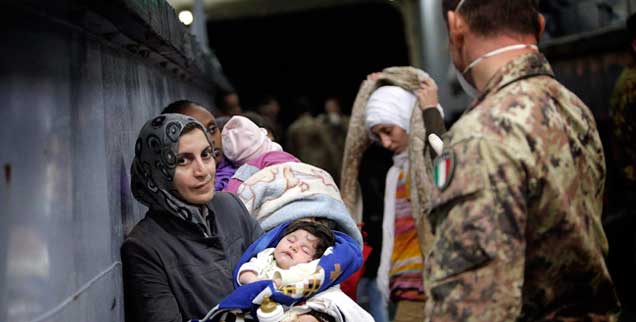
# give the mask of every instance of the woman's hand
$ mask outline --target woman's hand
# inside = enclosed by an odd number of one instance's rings
[[[374,72],[376,73],[372,73],[367,76],[367,80],[372,81],[377,81],[382,75],[382,73],[380,72]]]
[[[419,104],[420,109],[423,111],[430,108],[435,108],[439,104],[438,95],[438,87],[432,79],[426,79],[420,83],[420,88],[414,92],[418,98]]]

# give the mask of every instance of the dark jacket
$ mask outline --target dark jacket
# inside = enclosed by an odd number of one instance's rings
[[[435,108],[431,108],[423,111],[423,118],[424,124],[426,131],[426,138],[431,134],[435,134],[440,137],[446,132],[446,128],[442,116],[439,111]],[[426,143],[429,147],[430,155],[433,160],[437,157],[437,153],[430,147],[430,142],[426,139]]]
[[[201,229],[193,224],[169,214],[150,210],[144,219],[137,224],[125,241],[121,249],[123,262],[126,315],[126,322],[152,321],[157,322],[171,321],[178,322],[201,318],[222,299],[233,290],[232,272],[240,257],[249,246],[262,232],[258,224],[249,214],[237,197],[228,193],[217,192],[207,207],[211,210],[208,219],[212,237],[205,237]]]

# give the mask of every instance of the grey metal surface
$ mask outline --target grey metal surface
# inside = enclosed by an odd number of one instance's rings
[[[437,81],[439,90],[439,99],[442,103],[445,111],[445,119],[448,120],[461,113],[469,105],[469,97],[462,92],[458,95],[454,95],[451,90],[451,82],[456,82],[455,76],[450,69],[452,68],[448,44],[446,24],[443,17],[440,13],[441,4],[441,0],[419,0],[419,5],[421,20],[421,29],[419,35],[421,38],[423,58],[423,69],[430,74],[431,77]]]
[[[112,45],[74,25],[53,17],[40,16],[28,11],[20,12],[2,15],[0,67],[0,182],[0,321],[35,321],[49,313],[42,321],[123,321],[123,302],[119,248],[124,236],[143,215],[144,209],[132,199],[129,187],[129,169],[137,132],[144,122],[173,100],[187,98],[211,105],[213,100],[210,92],[178,79],[176,75],[130,52]]]

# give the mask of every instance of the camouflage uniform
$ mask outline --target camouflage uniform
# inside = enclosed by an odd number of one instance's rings
[[[627,68],[621,73],[611,98],[611,106],[610,113],[613,125],[613,129],[617,147],[620,151],[619,155],[621,155],[619,162],[621,167],[622,176],[625,180],[624,185],[629,188],[636,189],[636,89],[636,68]]]
[[[550,65],[541,53],[532,53],[517,58],[506,65],[493,77],[482,95],[444,137],[445,151],[441,156],[454,156],[454,172],[444,188],[434,189],[431,218],[436,234],[435,244],[427,259],[425,278],[429,300],[426,311],[429,321],[616,321],[619,305],[604,259],[607,249],[607,242],[601,223],[602,200],[606,170],[602,146],[592,114],[580,100],[555,80]]]
[[[303,115],[291,124],[287,132],[287,141],[286,150],[290,153],[299,158],[302,162],[310,164],[325,170],[334,178],[338,178],[338,165],[340,161],[337,158],[337,152],[328,135],[327,130],[317,119],[309,115]]]

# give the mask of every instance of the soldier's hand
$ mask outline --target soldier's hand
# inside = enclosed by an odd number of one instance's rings
[[[420,88],[414,92],[418,96],[419,106],[422,111],[431,108],[436,108],[439,102],[438,97],[438,88],[435,82],[431,79],[426,79],[420,83]]]

